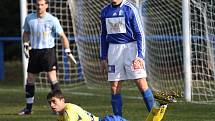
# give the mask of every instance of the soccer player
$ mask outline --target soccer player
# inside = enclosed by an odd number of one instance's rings
[[[47,101],[48,101],[53,112],[56,112],[58,115],[59,113],[57,121],[127,121],[127,120],[118,115],[112,115],[106,116],[103,118],[97,117],[81,108],[81,107],[71,103],[67,103],[66,104],[65,99],[61,91],[59,90],[55,90],[48,93],[47,97]],[[162,120],[166,110],[168,103],[171,103],[176,101],[176,100],[173,96],[163,95],[158,94],[156,100],[158,101],[156,106],[153,107],[151,111],[148,115],[145,121],[160,121]]]
[[[112,109],[114,114],[122,116],[122,97],[120,92],[121,88],[121,84],[123,80],[134,80],[138,88],[142,95],[149,113],[153,106],[154,102],[154,98],[151,90],[148,86],[146,79],[147,75],[146,74],[144,59],[145,59],[145,40],[143,28],[141,24],[141,19],[138,12],[137,8],[131,3],[125,0],[111,0],[111,3],[106,6],[101,12],[101,31],[100,46],[100,50],[101,68],[104,73],[108,70],[108,80],[111,84],[111,91],[112,95],[111,99]]]
[[[27,72],[28,72],[27,77],[27,82],[25,87],[26,97],[26,107],[18,113],[20,115],[31,114],[32,110],[32,105],[34,101],[35,86],[35,82],[36,77],[40,72],[45,71],[47,72],[47,78],[51,85],[51,89],[54,90],[60,90],[60,88],[57,79],[56,73],[57,65],[57,61],[55,49],[55,38],[56,34],[58,34],[65,49],[66,54],[69,56],[71,55],[71,51],[69,46],[69,42],[60,24],[58,19],[46,11],[48,7],[48,0],[36,0],[36,7],[37,11],[38,12],[29,14],[25,19],[24,27],[23,39],[25,54],[28,59],[29,56],[29,60]],[[32,49],[28,52],[30,45]]]
[[[51,109],[55,112],[59,114],[59,115],[57,120],[60,121],[127,121],[127,120],[119,116],[115,116],[113,115],[107,116],[103,118],[101,118],[97,117],[90,113],[84,110],[80,107],[74,104],[69,103],[65,103],[65,99],[61,91],[59,90],[54,90],[56,91],[52,91],[47,95],[47,99],[50,105]]]

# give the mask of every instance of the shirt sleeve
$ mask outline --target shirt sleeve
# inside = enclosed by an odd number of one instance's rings
[[[109,46],[109,44],[106,39],[107,37],[107,32],[106,27],[105,18],[103,14],[103,12],[101,12],[101,19],[100,17],[101,21],[101,28],[100,43],[100,59],[102,60],[107,59],[108,50]]]
[[[29,21],[28,17],[29,19],[28,15],[25,19],[24,25],[23,28],[25,32],[29,32],[30,30],[30,28],[28,22]]]
[[[141,19],[139,14],[137,8],[133,7],[131,9],[131,24],[134,35],[135,40],[137,40],[138,56],[139,57],[144,59],[145,57],[145,38],[143,29]]]
[[[58,34],[63,32],[63,29],[61,25],[60,24],[59,20],[55,17],[54,18],[55,30],[57,34]]]

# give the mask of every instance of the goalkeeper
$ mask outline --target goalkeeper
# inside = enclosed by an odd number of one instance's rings
[[[101,118],[97,117],[90,113],[84,110],[80,107],[74,104],[69,103],[65,103],[65,100],[63,95],[61,91],[59,90],[58,90],[50,92],[47,96],[47,99],[50,105],[51,109],[55,112],[59,114],[58,119],[57,121],[127,121],[127,120],[119,116],[115,116],[113,115],[107,116],[103,118]]]
[[[48,7],[48,0],[36,0],[36,7],[37,11],[38,12],[29,14],[25,19],[24,28],[23,26],[24,32],[23,34],[24,52],[26,56],[29,60],[27,71],[28,72],[27,77],[27,82],[25,86],[26,100],[26,107],[18,113],[20,115],[31,114],[32,110],[32,106],[34,101],[35,86],[35,82],[36,77],[40,72],[45,71],[47,72],[47,78],[51,85],[51,89],[54,90],[60,90],[60,89],[56,74],[57,65],[57,61],[55,49],[55,40],[56,34],[58,34],[65,49],[66,54],[70,57],[72,57],[71,50],[70,52],[69,42],[60,24],[58,19],[46,11]]]

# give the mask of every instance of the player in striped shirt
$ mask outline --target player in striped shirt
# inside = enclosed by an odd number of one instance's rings
[[[154,102],[154,98],[151,90],[148,86],[146,79],[147,75],[146,74],[144,59],[145,59],[145,40],[143,28],[141,23],[141,19],[137,9],[134,5],[129,2],[125,0],[111,0],[111,3],[106,6],[101,12],[101,27],[100,50],[100,55],[102,70],[104,72],[108,71],[108,80],[111,84],[111,90],[112,94],[111,101],[112,107],[114,114],[122,116],[122,98],[120,90],[121,90],[121,84],[123,80],[134,80],[138,88],[142,95],[149,113],[153,106]]]
[[[57,33],[60,36],[62,43],[68,56],[71,55],[70,47],[69,46],[69,42],[62,28],[58,19],[47,12],[46,11],[48,7],[48,1],[46,0],[36,0],[36,5],[37,11],[36,13],[32,13],[30,14],[26,17],[23,29],[24,29],[23,38],[24,48],[26,57],[30,59],[29,60],[27,72],[28,72],[27,77],[27,82],[25,87],[26,97],[26,107],[22,110],[19,113],[19,115],[31,114],[32,109],[32,105],[34,101],[35,86],[34,83],[36,77],[40,72],[45,71],[47,72],[47,78],[51,85],[51,89],[54,90],[60,90],[60,88],[57,79],[56,73],[57,65],[57,61],[55,49],[55,38]],[[30,45],[32,49],[28,52]]]

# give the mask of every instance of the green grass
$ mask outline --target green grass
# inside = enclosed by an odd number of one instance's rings
[[[53,115],[46,100],[46,96],[49,90],[41,89],[36,90],[35,101],[33,108],[33,114],[28,116],[18,116],[17,112],[25,106],[24,91],[22,87],[22,71],[15,70],[21,67],[19,65],[8,63],[10,64],[6,63],[6,70],[5,75],[7,75],[3,81],[0,81],[0,121],[52,121],[56,120],[56,115]],[[73,88],[69,90],[63,90],[67,101],[78,105],[82,107],[86,110],[98,116],[104,116],[108,114],[112,114],[110,102],[110,94],[108,89],[90,89],[85,86],[80,86],[82,87]],[[214,121],[215,117],[214,115],[215,109],[215,105],[197,104],[181,102],[177,102],[179,103],[174,103],[169,105],[165,116],[163,121]],[[136,97],[140,96],[137,90],[128,91],[124,90],[122,91],[123,97],[123,114],[125,118],[131,121],[144,121],[146,118],[148,113],[145,107],[145,103],[141,100],[143,99],[129,98],[129,96]],[[12,70],[14,74],[11,76],[11,73],[8,72]]]

